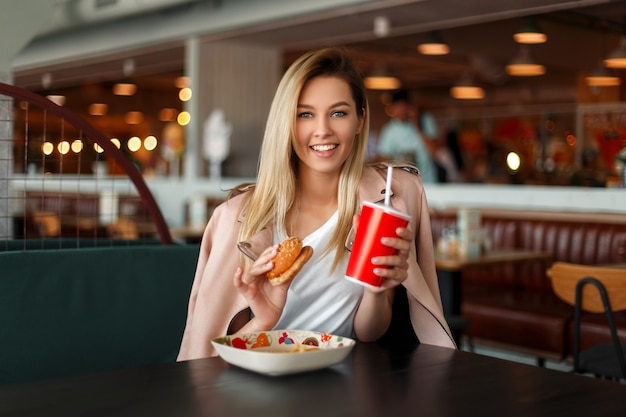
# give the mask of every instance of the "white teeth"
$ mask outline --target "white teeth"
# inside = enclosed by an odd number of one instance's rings
[[[338,146],[334,144],[330,144],[328,145],[316,145],[312,146],[312,149],[316,151],[328,151],[336,148]]]

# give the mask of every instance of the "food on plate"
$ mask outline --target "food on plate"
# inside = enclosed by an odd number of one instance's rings
[[[305,344],[297,344],[292,348],[291,352],[306,352],[320,350],[320,348],[316,346],[307,345]]]
[[[277,255],[273,259],[274,267],[266,275],[272,285],[280,285],[293,279],[311,257],[313,253],[313,248],[309,246],[302,246],[302,241],[296,237],[290,237],[279,244]]]

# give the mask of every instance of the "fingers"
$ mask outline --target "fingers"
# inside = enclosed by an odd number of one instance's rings
[[[240,288],[243,285],[242,280],[243,271],[241,267],[237,267],[237,268],[234,275],[233,281],[236,288]]]
[[[414,237],[413,231],[409,227],[396,229],[397,237],[385,237],[381,239],[382,243],[393,248],[397,251],[395,255],[385,256],[380,256],[372,258],[372,264],[382,266],[373,270],[375,274],[385,279],[383,282],[383,288],[390,288],[403,282],[408,276],[408,268],[409,264],[408,259]]]
[[[261,254],[248,270],[244,271],[241,267],[238,267],[234,275],[233,280],[235,287],[240,288],[244,285],[250,285],[255,283],[261,278],[265,279],[266,273],[272,269],[274,265],[272,259],[277,255],[278,245],[274,245],[269,247],[264,251]]]

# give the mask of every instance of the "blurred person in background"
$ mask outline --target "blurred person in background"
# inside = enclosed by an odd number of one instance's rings
[[[426,143],[417,125],[417,110],[410,101],[409,95],[406,90],[399,90],[392,94],[389,109],[391,120],[386,123],[381,130],[377,148],[379,159],[384,160],[393,160],[410,163],[416,165],[420,172],[424,184],[438,182],[437,168]]]

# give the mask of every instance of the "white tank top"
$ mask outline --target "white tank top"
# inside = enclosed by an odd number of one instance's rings
[[[289,288],[285,307],[281,316],[274,329],[299,329],[322,332],[354,338],[354,329],[353,322],[355,313],[363,294],[363,287],[344,278],[347,264],[348,254],[347,253],[331,275],[330,271],[334,257],[334,252],[327,252],[322,258],[322,253],[330,239],[338,221],[338,213],[336,212],[327,222],[303,240],[303,245],[313,246],[314,252],[312,257],[294,279]],[[278,231],[274,238],[277,243],[287,238],[285,231]]]

